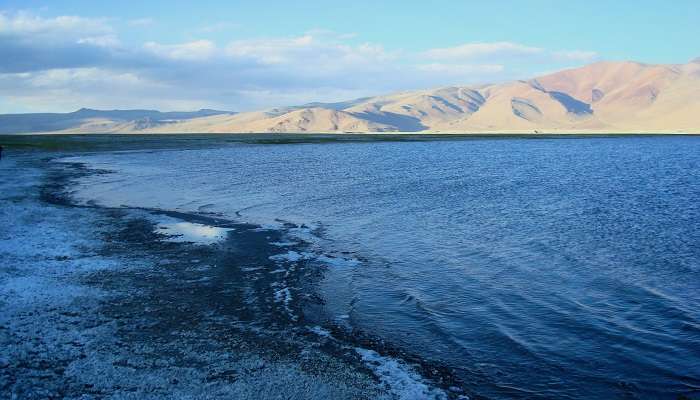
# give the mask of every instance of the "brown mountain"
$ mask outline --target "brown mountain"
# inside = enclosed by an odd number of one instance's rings
[[[465,133],[512,132],[555,132],[608,133],[619,132],[700,133],[700,62],[696,60],[687,64],[673,65],[656,65],[633,62],[600,62],[579,68],[562,71],[528,80],[478,86],[452,87],[398,93],[339,103],[316,103],[304,106],[236,114],[230,113],[143,124],[125,121],[113,125],[112,131],[137,132],[387,132],[395,131],[414,132],[420,131]],[[82,132],[99,130],[99,125],[86,120],[83,125],[64,127],[63,131]]]
[[[326,105],[317,103],[312,108],[298,107],[266,113],[244,113],[231,116],[219,116],[195,119],[164,127],[160,131],[255,132],[420,131],[449,132],[689,132],[700,133],[700,63],[694,62],[682,65],[655,65],[632,62],[601,62],[579,68],[566,70],[528,80],[472,87],[451,87],[400,93]]]

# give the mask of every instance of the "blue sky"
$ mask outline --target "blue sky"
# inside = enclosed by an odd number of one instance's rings
[[[323,1],[205,1],[189,2],[155,1],[121,2],[4,0],[0,2],[0,112],[68,111],[81,107],[120,108],[196,109],[201,107],[246,110],[319,101],[332,101],[402,90],[457,84],[472,84],[522,78],[602,60],[633,60],[650,63],[683,63],[700,55],[700,4],[696,1],[440,1],[351,1],[331,5]]]

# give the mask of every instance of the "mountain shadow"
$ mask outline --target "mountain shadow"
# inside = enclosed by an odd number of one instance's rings
[[[587,116],[593,114],[590,104],[581,101],[576,99],[565,93],[561,92],[554,91],[550,91],[546,92],[551,96],[550,97],[556,100],[565,107],[568,113],[574,114],[578,116]]]
[[[422,124],[418,118],[410,116],[389,112],[380,112],[376,113],[364,112],[356,112],[351,114],[358,118],[361,118],[375,123],[379,123],[394,126],[400,131],[407,132],[416,132],[428,129],[428,127]]]

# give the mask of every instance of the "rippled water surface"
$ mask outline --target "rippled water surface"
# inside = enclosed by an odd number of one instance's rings
[[[278,219],[318,227],[319,243],[330,252],[348,252],[361,262],[330,266],[321,285],[331,319],[386,338],[422,356],[455,366],[477,394],[492,398],[676,398],[677,394],[700,397],[700,137],[639,138],[513,139],[265,145],[236,144],[214,149],[146,151],[101,154],[79,158],[95,167],[115,170],[114,174],[92,176],[84,181],[79,197],[105,204],[216,212],[257,223],[272,224]]]

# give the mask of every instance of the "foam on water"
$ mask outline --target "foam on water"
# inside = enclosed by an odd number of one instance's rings
[[[335,267],[346,268],[357,267],[362,263],[358,260],[353,258],[338,257],[326,255],[321,255],[316,258],[316,261],[328,266]]]
[[[270,256],[269,259],[275,261],[279,261],[296,262],[308,259],[313,258],[313,254],[302,252],[302,253],[295,251],[290,250],[286,253]]]
[[[355,349],[367,366],[375,373],[382,383],[386,386],[387,390],[397,398],[403,400],[416,400],[420,399],[431,400],[447,400],[447,394],[443,391],[430,386],[423,379],[418,373],[409,366],[399,360],[389,357],[382,356],[376,352],[371,350],[360,348]]]
[[[445,391],[435,387],[435,385],[425,380],[415,369],[404,362],[395,358],[381,355],[375,351],[359,347],[356,347],[348,350],[353,350],[359,355],[361,360],[374,374],[380,381],[386,390],[393,398],[401,400],[446,400],[448,397]],[[312,326],[308,330],[323,339],[336,341],[336,339],[331,332],[319,326]],[[467,396],[461,395],[456,398],[467,400]],[[460,391],[457,387],[452,389]]]

